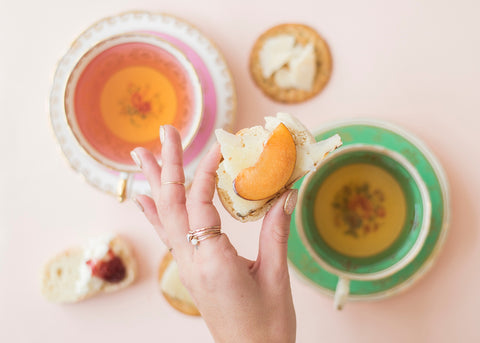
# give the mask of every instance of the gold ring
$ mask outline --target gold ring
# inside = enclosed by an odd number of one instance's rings
[[[184,184],[184,182],[180,181],[164,181],[166,182],[161,182],[162,185],[171,184],[185,185]]]
[[[217,236],[222,234],[220,225],[216,225],[218,226],[203,227],[198,229],[192,230],[190,230],[186,237],[187,237],[187,241],[193,245],[197,245],[200,241]]]

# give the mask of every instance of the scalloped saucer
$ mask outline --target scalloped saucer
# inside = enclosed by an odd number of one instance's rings
[[[203,90],[204,114],[197,134],[184,154],[186,186],[190,184],[199,161],[215,140],[213,133],[216,128],[232,129],[236,111],[236,94],[232,76],[221,53],[211,41],[192,25],[171,15],[137,11],[124,13],[101,20],[91,26],[74,41],[68,51],[58,64],[54,77],[50,100],[50,115],[52,127],[63,153],[74,170],[78,171],[88,183],[100,190],[117,197],[122,201],[138,194],[149,194],[150,188],[142,174],[116,171],[100,163],[87,154],[75,138],[66,121],[64,95],[69,76],[79,60],[91,47],[112,36],[135,32],[155,34],[174,45],[186,55],[197,71]]]

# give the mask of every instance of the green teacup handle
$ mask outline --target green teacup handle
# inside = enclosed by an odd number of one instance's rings
[[[342,310],[344,306],[347,301],[350,291],[350,280],[346,278],[339,276],[334,297],[334,305],[337,310]]]

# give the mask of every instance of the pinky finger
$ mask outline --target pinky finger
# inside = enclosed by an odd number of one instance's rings
[[[132,199],[142,211],[147,219],[151,224],[163,242],[169,247],[169,244],[163,229],[163,226],[159,217],[155,203],[153,199],[146,195],[139,195]]]
[[[160,220],[158,216],[157,209],[155,203],[152,198],[146,195],[139,195],[132,199],[136,204],[144,213],[148,221],[155,227],[159,227],[162,225]]]

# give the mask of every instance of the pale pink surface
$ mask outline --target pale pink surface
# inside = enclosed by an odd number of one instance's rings
[[[185,317],[169,307],[157,290],[156,269],[165,249],[138,210],[132,203],[119,204],[112,198],[90,187],[70,168],[62,157],[50,128],[46,106],[54,65],[75,37],[95,20],[133,8],[140,8],[171,13],[188,20],[197,26],[221,48],[234,75],[238,92],[238,128],[262,123],[262,117],[281,110],[296,114],[311,128],[333,120],[357,117],[369,117],[391,121],[419,136],[437,155],[449,178],[452,198],[452,224],[447,241],[433,269],[408,292],[388,300],[372,303],[350,303],[342,313],[332,310],[332,302],[292,272],[292,283],[298,322],[298,342],[479,342],[480,338],[478,319],[480,279],[480,211],[476,197],[480,192],[479,134],[480,24],[478,17],[480,5],[477,1],[307,1],[297,0],[280,7],[277,1],[244,1],[206,0],[201,2],[188,0],[163,2],[148,0],[131,1],[123,0],[68,2],[56,0],[39,2],[0,2],[0,22],[2,50],[0,57],[0,103],[2,107],[2,134],[3,160],[1,172],[0,227],[0,342],[212,342],[202,319]],[[334,71],[330,83],[321,95],[303,105],[287,106],[270,101],[255,87],[247,71],[250,48],[258,35],[269,27],[281,22],[302,22],[314,26],[329,42],[334,60]],[[58,306],[47,303],[39,294],[39,271],[43,262],[64,248],[106,231],[116,231],[127,237],[135,248],[141,268],[138,282],[128,290],[70,306]],[[256,257],[260,223],[238,224],[222,210],[223,227],[240,253],[250,258]]]

